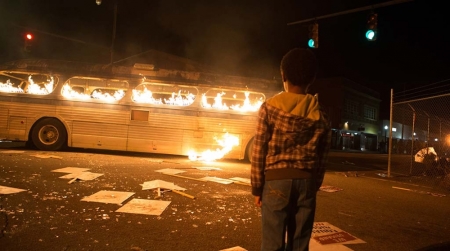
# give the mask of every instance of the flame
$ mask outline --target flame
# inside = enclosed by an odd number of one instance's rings
[[[80,93],[72,89],[70,85],[67,83],[63,86],[62,91],[62,95],[67,98],[76,99],[81,99],[86,100],[91,98],[103,100],[101,101],[117,101],[121,99],[125,96],[125,94],[124,90],[116,90],[112,95],[108,93],[104,93],[100,91],[95,90],[91,95],[83,93]]]
[[[42,87],[38,84],[34,83],[34,79],[33,81],[31,74],[28,79],[29,84],[26,93],[33,94],[43,95],[51,93],[53,91],[54,83],[53,77],[52,76],[50,80],[48,83],[44,84],[44,87]],[[20,87],[14,87],[10,80],[8,79],[5,84],[0,82],[0,91],[4,92],[15,93],[24,93],[24,90]]]
[[[214,99],[214,103],[209,105],[208,100],[206,94],[202,94],[202,106],[206,108],[212,108],[222,110],[234,110],[243,112],[252,111],[257,111],[263,102],[262,98],[258,99],[257,99],[252,103],[250,100],[249,95],[250,97],[250,92],[244,92],[245,96],[245,101],[244,99],[243,104],[234,104],[229,106],[225,103],[224,103],[222,98],[226,93],[224,92],[220,92],[222,93],[218,93]],[[235,93],[232,97],[234,98],[237,103],[238,101],[237,96]]]
[[[125,96],[125,92],[122,90],[116,90],[113,95],[112,95],[108,93],[104,93],[100,91],[95,90],[92,94],[92,98],[97,99],[99,99],[103,101],[117,101],[121,99]]]
[[[52,76],[51,79],[48,83],[44,84],[44,87],[40,87],[37,83],[36,85],[33,80],[31,74],[28,79],[29,83],[27,90],[27,93],[34,94],[43,95],[51,93],[53,91],[54,81]]]
[[[188,93],[186,97],[186,98],[181,95],[181,89],[175,97],[175,93],[172,93],[172,97],[168,99],[164,99],[165,103],[165,104],[182,106],[186,106],[192,104],[194,101],[195,97],[196,96],[191,93]]]
[[[135,89],[132,91],[133,95],[133,100],[136,102],[142,103],[157,104],[162,104],[162,100],[153,98],[153,93],[144,86],[144,90],[143,91],[135,90]]]
[[[63,86],[62,91],[62,95],[67,98],[84,99],[90,99],[90,95],[82,93],[80,93],[72,89],[70,85],[67,83]]]
[[[10,81],[9,79],[4,83],[0,82],[0,90],[1,92],[18,93],[22,93],[24,92],[22,88],[18,87],[14,87]]]
[[[153,97],[153,93],[144,86],[144,90],[140,91],[141,90],[133,90],[133,100],[136,102],[141,103],[158,104],[162,104],[180,106],[186,106],[190,105],[194,102],[195,98],[195,94],[189,93],[184,96],[181,94],[181,90],[179,90],[177,95],[174,91],[172,94],[168,99],[164,98],[164,104],[161,98],[157,99]]]
[[[209,149],[201,153],[200,154],[193,150],[188,151],[189,158],[190,160],[195,161],[215,161],[215,160],[223,158],[227,153],[231,151],[234,146],[238,146],[239,144],[239,138],[236,136],[230,135],[227,133],[222,136],[222,139],[218,139],[217,137],[214,138],[219,145],[222,146],[222,149],[217,148],[215,151],[209,150]]]
[[[262,104],[264,102],[261,100],[256,100],[254,104],[251,104],[249,97],[250,92],[245,92],[245,98],[244,103],[241,107],[240,104],[234,105],[231,106],[231,109],[241,111],[257,111]]]

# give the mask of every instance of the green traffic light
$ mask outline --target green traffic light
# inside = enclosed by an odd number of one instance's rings
[[[314,39],[309,39],[308,44],[309,47],[311,48],[315,48],[315,44]]]
[[[375,38],[376,32],[374,30],[370,29],[366,32],[366,34],[365,35],[367,39],[367,40],[371,41],[375,40]]]

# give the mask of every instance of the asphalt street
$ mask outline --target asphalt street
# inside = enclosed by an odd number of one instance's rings
[[[227,179],[236,178],[249,179],[250,167],[248,162],[224,160],[212,163],[191,162],[187,158],[178,156],[80,150],[74,149],[62,152],[45,152],[19,147],[12,148],[4,147],[0,149],[0,187],[23,189],[19,192],[0,194],[0,250],[6,251],[27,250],[205,250],[259,250],[261,229],[259,208],[254,206],[249,186],[238,182],[227,184],[201,180],[206,177]],[[316,243],[310,250],[416,250],[450,241],[450,199],[447,193],[397,179],[383,177],[387,156],[382,154],[357,154],[332,152],[324,184],[341,190],[334,192],[319,191],[316,222],[332,225],[355,237],[359,243],[322,245]],[[182,194],[163,189],[159,198],[157,189],[143,189],[143,183],[155,180],[167,181],[186,189]],[[164,202],[163,206],[155,204],[145,207],[153,209],[153,215],[119,210],[133,201]],[[63,168],[83,168],[87,171],[101,176],[86,180],[60,177],[69,174],[55,171]],[[129,194],[117,204],[85,200],[102,191],[114,197],[123,192]],[[165,169],[175,169],[182,172],[177,176],[161,173]],[[450,250],[432,248],[422,250]],[[137,210],[143,207],[138,205],[132,209]]]

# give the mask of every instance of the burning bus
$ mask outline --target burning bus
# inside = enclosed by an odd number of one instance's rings
[[[259,79],[189,71],[155,69],[152,65],[138,64],[129,67],[78,63],[47,60],[21,60],[8,63],[0,66],[0,139],[30,142],[39,149],[55,151],[67,147],[185,155],[192,160],[210,161],[222,158],[237,159],[249,158],[258,109],[265,99],[281,91],[281,84],[273,80]]]

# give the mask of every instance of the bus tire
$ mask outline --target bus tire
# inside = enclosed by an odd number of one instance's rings
[[[246,157],[245,159],[251,163],[252,159],[253,142],[253,137],[249,142],[246,147]]]
[[[62,149],[66,143],[67,139],[67,132],[63,124],[59,120],[52,118],[45,118],[38,121],[33,127],[31,137],[33,143],[39,150],[52,151],[56,151]]]

